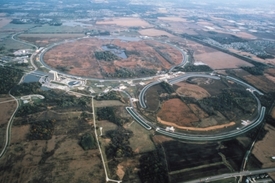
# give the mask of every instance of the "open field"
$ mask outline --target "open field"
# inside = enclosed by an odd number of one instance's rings
[[[169,24],[169,27],[166,28],[176,33],[180,33],[182,34],[184,33],[192,35],[198,35],[198,32],[197,34],[196,29],[199,29],[200,27],[199,25],[195,24],[192,22],[192,23],[181,21],[165,21],[165,23]]]
[[[167,45],[151,40],[144,40],[128,42],[116,39],[103,39],[92,38],[88,39],[84,39],[73,42],[63,44],[55,47],[47,52],[44,57],[45,62],[50,66],[54,68],[62,67],[66,68],[66,72],[73,75],[83,76],[95,78],[114,77],[124,77],[119,73],[126,69],[130,77],[138,77],[152,75],[150,72],[154,72],[161,70],[167,70],[174,65],[181,63],[182,59],[182,55],[180,51],[169,45]],[[107,45],[115,45],[119,50],[123,50],[126,54],[126,58],[117,58],[112,61],[98,60],[95,55],[95,52],[104,51],[103,46]],[[164,54],[167,58],[163,58]]]
[[[241,31],[239,32],[235,33],[237,34],[232,34],[242,38],[247,39],[256,39],[257,37],[253,35],[246,32]]]
[[[27,30],[31,28],[35,27],[35,24],[14,24],[10,23],[8,24],[7,24],[0,29],[0,32],[11,32],[13,33]]]
[[[202,177],[210,176],[215,174],[229,172],[229,169],[225,166],[219,153],[219,149],[218,144],[214,143],[210,143],[204,144],[205,143],[197,144],[193,144],[185,143],[173,140],[174,141],[167,141],[162,143],[161,145],[163,148],[168,168],[170,178],[175,182],[186,181],[191,179],[195,179],[199,174],[203,175]]]
[[[151,25],[147,22],[141,19],[137,18],[115,18],[113,19],[108,19],[95,22],[97,23],[95,24],[99,25],[114,24],[120,26],[131,27],[136,26],[147,27],[151,27]]]
[[[158,116],[158,120],[160,123],[167,122],[172,124],[173,123],[179,126],[190,127],[192,126],[191,122],[196,122],[199,120],[194,113],[190,110],[188,106],[179,99],[171,99],[169,100],[168,100],[163,103],[161,108],[157,115]]]
[[[275,165],[275,161],[270,158],[274,156],[274,144],[275,132],[275,128],[268,124],[266,124],[264,128],[268,131],[264,138],[260,141],[256,142],[256,143],[252,151],[253,155],[262,163],[262,168],[274,167]],[[274,173],[270,174],[270,175],[273,180],[275,179],[275,175]]]
[[[10,38],[4,38],[2,46],[4,46],[7,51],[10,51],[11,49],[11,52],[21,49],[32,49],[32,46],[28,45],[15,41]]]
[[[266,70],[265,69],[265,73],[270,75],[274,77],[275,77],[275,68],[270,68]]]
[[[132,123],[128,123],[125,125],[125,129],[129,129],[129,130],[133,131],[133,136],[134,137],[130,138],[130,145],[133,150],[136,154],[148,152],[156,149],[153,143],[150,138],[150,132],[145,129],[133,119],[134,122]]]
[[[275,80],[274,73],[275,75],[275,69],[273,68],[271,68],[264,71],[264,75],[255,76],[241,69],[242,70],[237,69],[239,70],[230,71],[233,72],[237,76],[241,78],[257,88],[262,91],[267,92],[274,92],[275,90],[274,86]]]
[[[36,123],[45,123],[45,119],[50,120],[54,120],[54,129],[53,136],[48,140],[27,140],[26,138],[29,133],[30,125],[18,125],[22,122],[25,123],[23,118],[17,118],[17,125],[13,126],[12,131],[11,145],[9,147],[4,158],[0,159],[0,166],[4,168],[0,170],[1,173],[0,182],[8,182],[12,181],[21,182],[59,182],[63,183],[68,182],[91,182],[100,183],[104,181],[104,175],[98,149],[84,151],[79,144],[81,137],[84,133],[94,134],[88,121],[78,119],[79,113],[69,112],[62,113],[54,111],[48,113],[44,113],[34,114],[27,117],[34,119]]]
[[[12,144],[19,143],[27,141],[27,134],[28,134],[30,130],[30,126],[28,123],[27,125],[17,126],[13,126],[12,129],[11,137],[11,141],[10,143]]]
[[[73,26],[62,26],[64,25],[58,26],[52,26],[45,24],[40,27],[36,27],[30,30],[29,33],[41,33],[43,34],[48,33],[52,34],[51,33],[55,34],[53,33],[59,33],[63,34],[70,33],[84,33],[85,29],[86,30],[88,29],[80,26],[71,27]]]
[[[203,88],[199,86],[194,84],[190,84],[185,82],[180,82],[175,85],[180,87],[176,90],[176,93],[180,96],[191,97],[197,99],[197,100],[202,99],[208,97],[210,97],[210,94]]]
[[[184,22],[188,22],[187,21],[185,18],[177,17],[158,17],[159,20],[168,21]]]
[[[34,44],[40,47],[43,47],[52,43],[59,42],[63,40],[76,38],[81,37],[83,37],[83,34],[20,34],[18,38]]]
[[[245,76],[244,78],[246,81],[260,90],[266,92],[275,92],[274,82],[268,79],[264,76],[255,76],[251,75],[249,76]]]
[[[275,59],[262,59],[248,52],[241,51],[233,49],[229,49],[231,52],[239,54],[239,55],[248,56],[252,59],[254,60],[262,63],[274,65],[275,63]]]
[[[1,16],[0,21],[0,29],[10,23],[11,20],[7,18],[2,18]]]
[[[213,69],[221,69],[238,68],[241,66],[254,66],[242,60],[232,56],[216,50],[202,45],[191,41],[188,41],[188,46],[194,51],[194,55],[195,61],[200,61],[206,64],[212,68]]]
[[[0,98],[0,102],[4,102],[6,103],[0,103],[0,125],[7,123],[11,116],[13,112],[16,107],[16,103],[15,101],[11,101],[12,100],[14,99],[7,95],[2,95]],[[11,102],[5,102],[5,101],[9,101]]]
[[[165,31],[156,29],[143,29],[138,31],[141,35],[146,36],[164,36],[173,37],[175,36]]]

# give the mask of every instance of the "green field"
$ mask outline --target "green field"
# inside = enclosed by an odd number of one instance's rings
[[[33,29],[30,30],[29,33],[63,33],[61,34],[68,33],[81,33],[85,31],[86,30],[88,29],[78,26],[74,27],[68,26],[56,26],[44,25],[40,26],[42,27],[37,27]]]

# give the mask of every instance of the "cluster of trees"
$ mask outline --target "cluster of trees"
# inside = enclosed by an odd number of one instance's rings
[[[46,110],[47,109],[46,105],[45,105],[41,103],[29,103],[27,104],[21,105],[18,110],[16,114],[17,117],[23,116],[27,116],[27,115],[36,113],[42,111]]]
[[[264,66],[259,66],[257,67],[241,67],[242,69],[253,75],[263,75],[264,74],[264,70],[267,68]]]
[[[124,78],[141,77],[145,77],[154,75],[156,74],[156,70],[152,69],[144,68],[138,68],[140,67],[132,69],[131,70],[126,68],[115,68],[115,72],[113,73],[104,73],[105,75],[105,77]]]
[[[110,35],[110,32],[109,31],[99,30],[90,30],[88,31],[87,32],[86,30],[85,35],[96,36],[98,35],[103,36]]]
[[[205,98],[199,101],[198,102],[201,108],[205,111],[210,115],[213,115],[215,110],[220,112],[230,120],[234,120],[237,116],[237,111],[241,112],[242,114],[247,113],[251,114],[250,113],[254,111],[253,108],[255,109],[256,105],[252,105],[256,103],[255,102],[253,98],[247,97],[247,92],[239,90],[223,90],[219,95],[210,97],[209,98]]]
[[[140,56],[140,52],[139,52],[135,50],[126,50],[124,51],[127,57],[130,57],[132,55]]]
[[[98,95],[94,98],[97,100],[118,100],[122,102],[123,103],[125,103],[124,99],[122,97],[118,91],[111,91],[107,93],[106,93],[103,95]]]
[[[57,64],[56,69],[62,72],[66,72],[70,71],[70,68],[66,66],[62,66],[58,65]]]
[[[23,71],[21,70],[16,69],[4,66],[5,67],[0,67],[0,94],[7,94],[11,88],[15,86],[20,80],[23,75]]]
[[[95,55],[96,59],[100,60],[109,61],[119,60],[120,58],[116,55],[114,54],[110,51],[98,51],[94,53],[96,54]]]
[[[40,91],[42,90],[35,88],[39,85],[36,83],[23,83],[25,84],[18,85],[15,87],[19,90],[12,90],[13,94],[20,95],[26,95],[34,93],[43,95],[46,98],[42,100],[44,101],[42,102],[37,102],[21,105],[16,114],[16,116],[26,116],[29,114],[37,113],[38,112],[47,110],[47,107],[51,106],[53,110],[54,109],[58,108],[59,109],[68,109],[73,108],[83,110],[92,110],[89,106],[91,98],[87,97],[82,97],[78,98],[74,96],[66,94],[61,95],[59,91],[53,91],[55,90],[47,91]]]
[[[111,77],[122,78],[128,78],[136,76],[137,75],[133,72],[125,68],[117,68],[116,67],[115,72],[116,73],[110,74]]]
[[[129,130],[124,129],[122,126],[119,126],[116,130],[112,130],[107,132],[106,135],[108,137],[111,139],[111,143],[106,148],[106,154],[107,158],[116,158],[129,157],[133,156],[133,151],[130,145],[129,139],[133,136],[133,132]]]
[[[38,93],[42,91],[40,90],[41,84],[38,82],[32,82],[30,83],[21,83],[20,85],[16,85],[11,91],[11,94],[16,96],[27,95],[35,93]]]
[[[81,138],[81,139],[79,143],[80,146],[85,150],[96,149],[97,147],[95,139],[95,137],[89,133],[85,133]]]
[[[173,61],[171,57],[168,53],[163,53],[159,48],[155,48],[156,52],[160,55],[168,62],[171,64],[173,64]]]
[[[97,109],[97,118],[99,121],[103,120],[107,120],[116,124],[119,126],[122,126],[127,122],[129,121],[125,118],[122,118],[120,115],[119,117],[116,111],[116,108],[112,107],[102,107]]]
[[[47,140],[51,139],[53,134],[54,128],[54,122],[50,120],[45,120],[47,121],[42,121],[33,123],[31,124],[31,128],[29,134],[27,136],[28,139],[31,140]]]
[[[213,69],[206,65],[190,65],[186,66],[184,68],[180,67],[174,67],[176,68],[172,71],[176,72],[178,71],[187,72],[212,72],[213,70]]]
[[[165,163],[164,162],[164,157],[160,153],[161,150],[157,150],[145,154],[141,156],[140,160],[139,158],[140,164],[140,170],[138,173],[141,180],[141,182],[160,183],[164,183],[169,182],[168,175],[168,174]]]
[[[274,59],[274,56],[273,56],[269,54],[260,54],[256,55],[258,58],[265,59]]]
[[[174,88],[168,83],[166,82],[161,82],[160,85],[166,92],[166,93],[171,94],[175,92]]]

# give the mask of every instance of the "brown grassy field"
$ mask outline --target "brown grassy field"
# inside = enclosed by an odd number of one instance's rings
[[[176,92],[179,96],[183,96],[190,97],[197,99],[197,100],[202,99],[208,97],[210,97],[210,95],[205,89],[198,86],[198,85],[186,83],[187,82],[182,82],[175,84],[180,87],[176,90]]]
[[[194,57],[196,61],[200,61],[206,64],[212,68],[215,69],[223,69],[234,68],[238,68],[241,66],[254,66],[242,60],[232,56],[216,50],[202,45],[191,41],[188,41],[188,45],[193,51],[194,49]]]
[[[275,64],[275,59],[263,59],[259,58],[256,56],[248,52],[245,52],[233,49],[229,49],[230,51],[236,53],[240,55],[247,56],[248,56],[254,60],[260,62],[273,65]]]
[[[240,31],[241,32],[237,32],[236,36],[246,39],[255,39],[258,38],[253,35],[246,32]]]
[[[195,114],[190,110],[188,106],[179,99],[175,98],[177,99],[171,99],[163,103],[161,109],[158,113],[157,115],[159,119],[159,120],[168,122],[176,124],[180,126],[190,127],[193,125],[190,123],[199,121],[199,117],[198,119]]]
[[[192,111],[195,115],[199,117],[199,119],[204,119],[208,117],[209,115],[198,106],[199,105],[193,104],[189,104],[189,106]]]
[[[171,22],[166,22],[168,25],[169,23],[169,25],[168,29],[176,33],[186,33],[192,35],[198,35],[198,32],[197,34],[196,29],[200,28],[200,26],[196,24],[193,23],[183,22],[169,21]]]
[[[122,68],[126,68],[130,70],[134,70],[142,68],[157,70],[168,70],[172,65],[181,63],[182,55],[180,51],[176,49],[169,45],[165,45],[161,43],[155,41],[149,40],[145,40],[128,42],[115,39],[102,39],[92,38],[90,39],[84,39],[77,41],[60,45],[55,47],[46,53],[44,57],[45,62],[50,66],[54,68],[60,66],[70,68],[68,73],[74,75],[91,77],[96,78],[103,78],[105,73],[110,73],[112,74],[116,72],[116,69]],[[94,51],[103,51],[102,46],[108,44],[112,44],[117,46],[124,50],[137,52],[139,55],[133,54],[129,55],[128,58],[111,61],[109,62],[101,60],[97,60],[94,55]],[[172,58],[170,59],[175,63],[171,64],[155,50],[156,46],[162,52],[167,54]]]
[[[273,92],[275,91],[274,82],[273,82],[265,77],[266,76],[258,76],[248,75],[250,76],[245,76],[244,79],[249,83],[259,89],[265,92]]]
[[[139,18],[115,18],[113,19],[108,19],[100,21],[97,21],[96,24],[99,25],[114,24],[120,26],[130,27],[135,26],[147,27],[151,27],[151,25],[147,22]]]
[[[275,166],[275,162],[271,160],[271,157],[274,156],[274,144],[275,132],[275,128],[268,124],[266,124],[264,128],[268,131],[263,140],[256,142],[256,143],[252,151],[252,152],[259,161],[263,164],[262,167],[263,168],[273,167]],[[273,179],[275,178],[274,176]]]
[[[175,36],[165,31],[156,29],[143,29],[139,31],[138,31],[141,35],[146,36],[164,36],[173,37]]]

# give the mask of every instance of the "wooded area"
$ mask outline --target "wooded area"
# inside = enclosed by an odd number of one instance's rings
[[[23,71],[21,70],[16,69],[4,66],[5,67],[0,67],[0,94],[7,94],[12,88],[13,87],[18,83],[23,75]]]

